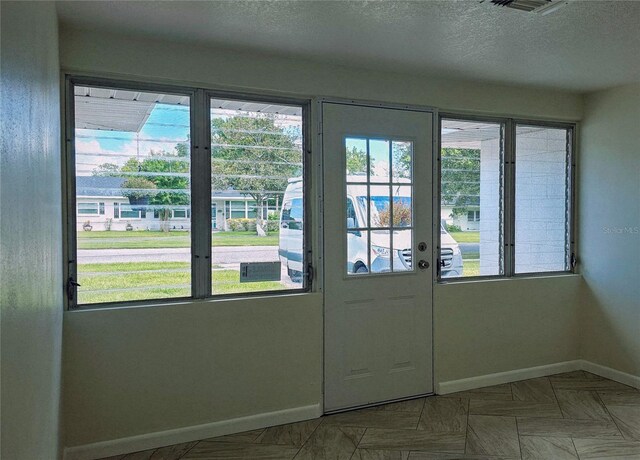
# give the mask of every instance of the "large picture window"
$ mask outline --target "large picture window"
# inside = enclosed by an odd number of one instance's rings
[[[506,276],[528,274],[572,271],[573,254],[572,229],[573,156],[572,147],[573,126],[538,123],[520,123],[512,119],[496,120],[469,119],[443,116],[441,122],[439,176],[441,226],[439,272],[439,279]]]
[[[70,141],[68,153],[68,291],[70,307],[110,305],[114,303],[300,290],[306,289],[306,186],[303,149],[303,105],[223,99],[208,97],[206,91],[194,89],[157,91],[135,85],[70,79],[68,130]],[[286,213],[283,207],[286,201],[293,206]]]

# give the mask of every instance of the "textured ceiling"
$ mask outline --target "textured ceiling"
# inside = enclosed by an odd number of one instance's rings
[[[170,2],[122,1],[57,2],[59,17],[63,26],[211,45],[266,52],[380,70],[421,73],[426,75],[588,91],[640,81],[640,1],[573,0],[553,13],[544,16],[496,6],[478,0],[412,1],[246,1]]]

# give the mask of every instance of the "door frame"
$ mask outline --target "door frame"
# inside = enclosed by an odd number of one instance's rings
[[[326,313],[326,306],[325,281],[322,275],[325,270],[325,255],[324,196],[324,182],[323,105],[328,103],[366,107],[432,113],[432,223],[431,260],[435,265],[439,257],[439,250],[437,246],[439,242],[440,222],[439,215],[440,211],[438,177],[438,163],[440,159],[438,152],[440,134],[439,129],[439,110],[434,107],[418,105],[390,103],[378,101],[332,97],[317,97],[312,100],[311,118],[313,126],[312,147],[317,153],[315,166],[317,173],[316,181],[317,201],[318,205],[317,209],[318,239],[319,246],[318,257],[318,274],[317,281],[318,291],[323,295],[322,370],[322,413],[327,414],[348,411],[358,408],[370,407],[386,403],[412,399],[423,396],[435,394],[436,371],[435,336],[435,288],[437,284],[438,270],[436,266],[432,271],[431,310],[431,350],[432,384],[433,392],[422,395],[417,395],[327,412],[325,408],[325,342],[327,334],[325,317]]]

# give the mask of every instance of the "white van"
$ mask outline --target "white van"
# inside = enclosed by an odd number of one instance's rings
[[[371,230],[371,250],[369,266],[367,235],[356,229],[366,227],[367,191],[366,185],[348,184],[347,189],[347,221],[348,273],[387,272],[391,270],[389,232]],[[290,179],[284,195],[280,219],[279,252],[281,262],[294,282],[300,282],[304,270],[302,262],[303,242],[303,199],[301,178]],[[460,277],[463,273],[461,252],[458,244],[441,225],[441,277]],[[411,269],[412,264],[411,243],[411,232],[397,228],[394,232],[394,244],[393,265],[395,271]],[[389,206],[389,196],[372,194],[370,201],[371,217],[372,222],[379,220]],[[394,192],[394,203],[403,203],[410,208],[411,200],[410,187],[397,186]],[[354,177],[354,181],[362,179]]]

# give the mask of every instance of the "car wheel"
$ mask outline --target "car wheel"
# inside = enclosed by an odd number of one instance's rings
[[[302,281],[302,276],[303,276],[302,272],[288,268],[287,271],[290,278],[292,282],[297,283],[303,282]]]
[[[367,273],[368,271],[367,267],[363,265],[360,265],[355,271],[355,273]]]

